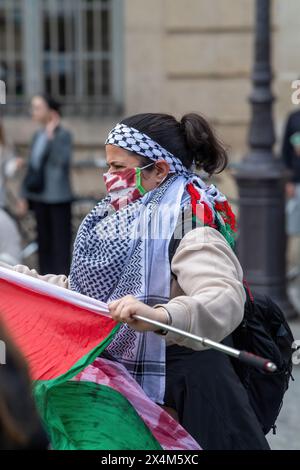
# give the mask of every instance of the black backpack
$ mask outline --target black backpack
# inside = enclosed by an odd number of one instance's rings
[[[293,352],[292,345],[294,341],[293,335],[283,313],[277,304],[269,296],[258,294],[252,294],[246,281],[244,279],[244,286],[247,298],[245,304],[243,321],[231,335],[230,339],[233,347],[269,359],[277,365],[277,371],[273,373],[267,373],[232,358],[233,367],[247,391],[250,402],[261,425],[263,431],[266,435],[273,427],[274,434],[276,429],[275,423],[281,409],[284,395],[288,387],[290,378],[292,378],[292,356]],[[180,241],[172,235],[169,246],[169,256],[170,264]]]
[[[288,388],[290,378],[292,378],[292,356],[293,352],[292,345],[294,341],[293,335],[281,309],[269,296],[258,294],[252,294],[246,281],[243,281],[247,298],[245,303],[244,318],[242,322],[232,334],[233,344],[237,349],[245,350],[268,359],[275,363],[277,367],[277,371],[273,373],[267,373],[236,360],[232,360],[233,365],[240,379],[247,390],[249,399],[264,432],[266,435],[272,427],[274,434],[276,429],[275,423],[281,409],[284,395]]]

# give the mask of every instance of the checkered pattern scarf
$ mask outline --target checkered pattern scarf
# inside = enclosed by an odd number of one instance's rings
[[[191,203],[192,197],[188,190],[189,184],[194,184],[199,192],[199,199],[212,209],[215,202],[222,203],[227,198],[212,185],[209,187],[195,174],[185,168],[180,160],[144,134],[119,123],[109,134],[106,144],[112,144],[154,160],[165,159],[170,165],[170,174],[168,179],[159,187],[147,193],[142,197],[117,211],[111,210],[109,195],[99,203],[82,222],[75,241],[70,277],[70,289],[103,301],[108,302],[130,294],[151,306],[160,303],[168,303],[170,296],[170,270],[168,252],[169,240],[174,232],[181,209]],[[105,351],[105,356],[124,365],[150,398],[155,402],[163,404],[165,385],[165,339],[152,332],[143,333],[135,331],[124,323],[119,330],[114,339]],[[164,223],[167,216],[168,224]]]

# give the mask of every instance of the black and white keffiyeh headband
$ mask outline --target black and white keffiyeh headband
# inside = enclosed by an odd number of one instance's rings
[[[207,204],[211,212],[211,218],[215,219],[214,210],[215,203],[219,203],[228,207],[228,202],[226,196],[213,184],[208,185],[202,179],[199,174],[194,173],[194,169],[187,169],[183,164],[180,159],[175,156],[147,135],[136,129],[119,122],[110,132],[106,140],[105,145],[109,144],[117,146],[124,149],[155,161],[162,159],[166,161],[170,167],[170,173],[175,173],[176,175],[185,177],[187,186],[191,181],[194,186],[196,185],[199,196],[199,202]],[[229,219],[233,220],[234,216],[231,209],[225,209],[229,211]],[[225,226],[225,222],[221,219],[221,223]]]
[[[179,159],[145,134],[132,127],[129,127],[119,122],[110,132],[105,143],[105,145],[109,144],[118,146],[127,150],[138,154],[151,160],[156,161],[163,158],[170,166],[170,172],[186,176],[190,176],[192,172],[185,167]]]

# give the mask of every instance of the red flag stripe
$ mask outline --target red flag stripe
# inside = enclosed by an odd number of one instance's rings
[[[0,315],[14,340],[28,361],[33,380],[50,380],[66,372],[80,359],[100,344],[110,333],[117,323],[110,318],[93,312],[63,300],[41,293],[32,291],[27,288],[21,286],[0,278]]]

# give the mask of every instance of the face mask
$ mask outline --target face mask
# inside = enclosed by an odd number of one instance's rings
[[[113,207],[117,210],[125,206],[129,203],[134,201],[144,195],[147,191],[143,187],[141,183],[141,171],[146,168],[154,164],[154,162],[142,167],[128,168],[124,170],[116,171],[111,173],[107,172],[103,176],[106,187],[108,193],[111,198],[110,202]]]

